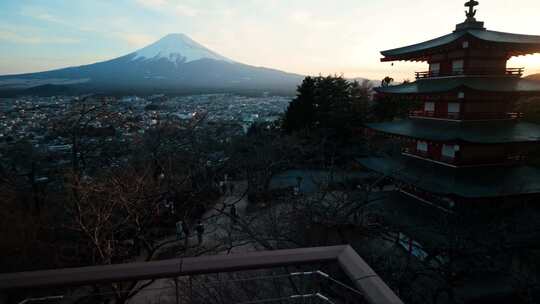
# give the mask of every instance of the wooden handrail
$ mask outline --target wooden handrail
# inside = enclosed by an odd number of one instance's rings
[[[505,68],[503,73],[503,69],[483,68],[474,68],[476,69],[468,68],[463,69],[453,70],[448,72],[434,71],[427,71],[415,72],[416,79],[430,78],[435,77],[453,76],[468,75],[481,75],[483,76],[488,75],[492,75],[496,76],[500,75],[513,76],[521,77],[524,73],[525,69],[523,68]]]
[[[170,278],[192,275],[226,272],[232,272],[289,266],[328,263],[337,263],[361,292],[362,292],[369,304],[399,304],[403,303],[396,295],[349,244],[340,246],[320,247],[255,252],[236,254],[182,258],[159,261],[60,269],[40,271],[0,274],[0,292],[15,291],[19,289],[56,287],[81,286],[104,283]]]
[[[430,111],[417,110],[409,112],[409,117],[414,117],[437,118],[443,119],[462,120],[479,120],[500,119],[508,119],[512,120],[524,118],[524,114],[519,112],[510,112],[502,113],[486,112],[466,113],[438,112]]]

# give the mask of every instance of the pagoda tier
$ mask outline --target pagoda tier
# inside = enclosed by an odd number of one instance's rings
[[[443,201],[455,203],[466,202],[473,200],[489,200],[499,197],[507,198],[525,195],[537,196],[540,191],[540,169],[526,165],[516,166],[504,166],[490,167],[480,170],[474,167],[457,169],[441,166],[413,158],[402,156],[403,157],[388,158],[376,157],[359,159],[360,164],[369,169],[383,174],[396,180],[402,191],[416,195],[434,203],[439,203]],[[434,202],[436,197],[439,202]]]
[[[410,113],[411,118],[440,119],[458,121],[521,119],[522,114],[515,111],[515,102],[522,97],[538,96],[540,92],[540,82],[521,78],[499,77],[446,77],[442,78],[422,79],[412,83],[407,83],[400,85],[376,88],[379,98],[398,98],[402,100],[411,100],[419,103],[419,107]]]
[[[448,121],[414,120],[401,120],[403,121],[367,124],[368,128],[374,132],[396,138],[402,139],[402,154],[411,157],[451,167],[473,167],[501,165],[506,165],[516,163],[523,163],[531,152],[540,147],[540,126],[533,123],[505,121],[473,122],[459,123]]]

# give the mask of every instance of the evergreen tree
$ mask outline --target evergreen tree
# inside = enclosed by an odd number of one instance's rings
[[[378,121],[382,121],[391,120],[398,118],[407,118],[410,111],[418,108],[422,105],[420,102],[411,100],[405,100],[397,97],[393,97],[382,94],[380,94],[376,97],[376,101],[371,109],[371,112],[374,120]],[[386,87],[391,86],[394,81],[394,79],[388,76],[383,79],[381,83],[381,87]],[[402,84],[406,84],[410,83],[410,80],[405,79]]]
[[[298,95],[289,105],[283,121],[283,128],[289,133],[295,130],[299,130],[307,127],[311,125],[313,120],[314,105],[315,93],[316,79],[308,76],[304,79],[302,83],[297,89]]]
[[[362,122],[367,112],[366,108],[369,100],[371,87],[365,83],[362,85],[355,81],[351,83],[342,77],[332,76],[306,77],[303,82],[298,88],[298,95],[290,104],[284,117],[282,127],[288,134],[296,131],[316,129],[321,130],[332,130],[338,133],[343,132]]]

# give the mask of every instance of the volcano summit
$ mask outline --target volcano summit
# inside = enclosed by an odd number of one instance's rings
[[[292,93],[301,80],[303,76],[271,69],[247,65],[232,60],[212,51],[183,34],[169,34],[156,42],[139,50],[118,58],[93,64],[36,73],[0,76],[0,95],[29,93],[36,94],[82,93],[93,92],[116,94],[186,93],[227,92],[256,92],[269,91],[277,93]]]

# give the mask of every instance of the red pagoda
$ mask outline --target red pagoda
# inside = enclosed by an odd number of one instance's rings
[[[513,110],[518,100],[528,96],[540,96],[540,82],[523,78],[524,68],[507,68],[507,61],[512,57],[540,52],[540,36],[522,35],[487,30],[482,22],[475,20],[477,1],[471,0],[465,4],[468,8],[466,21],[457,25],[455,31],[447,35],[421,43],[382,52],[382,62],[399,61],[428,62],[429,71],[416,73],[416,82],[376,88],[378,100],[396,98],[405,102],[418,102],[422,107],[411,112],[408,119],[366,125],[371,131],[401,140],[401,152],[398,156],[365,158],[360,160],[363,166],[393,179],[399,186],[400,192],[417,200],[446,209],[456,209],[471,203],[493,202],[526,201],[540,194],[540,169],[525,164],[526,155],[540,143],[540,125],[524,122],[521,114]]]

